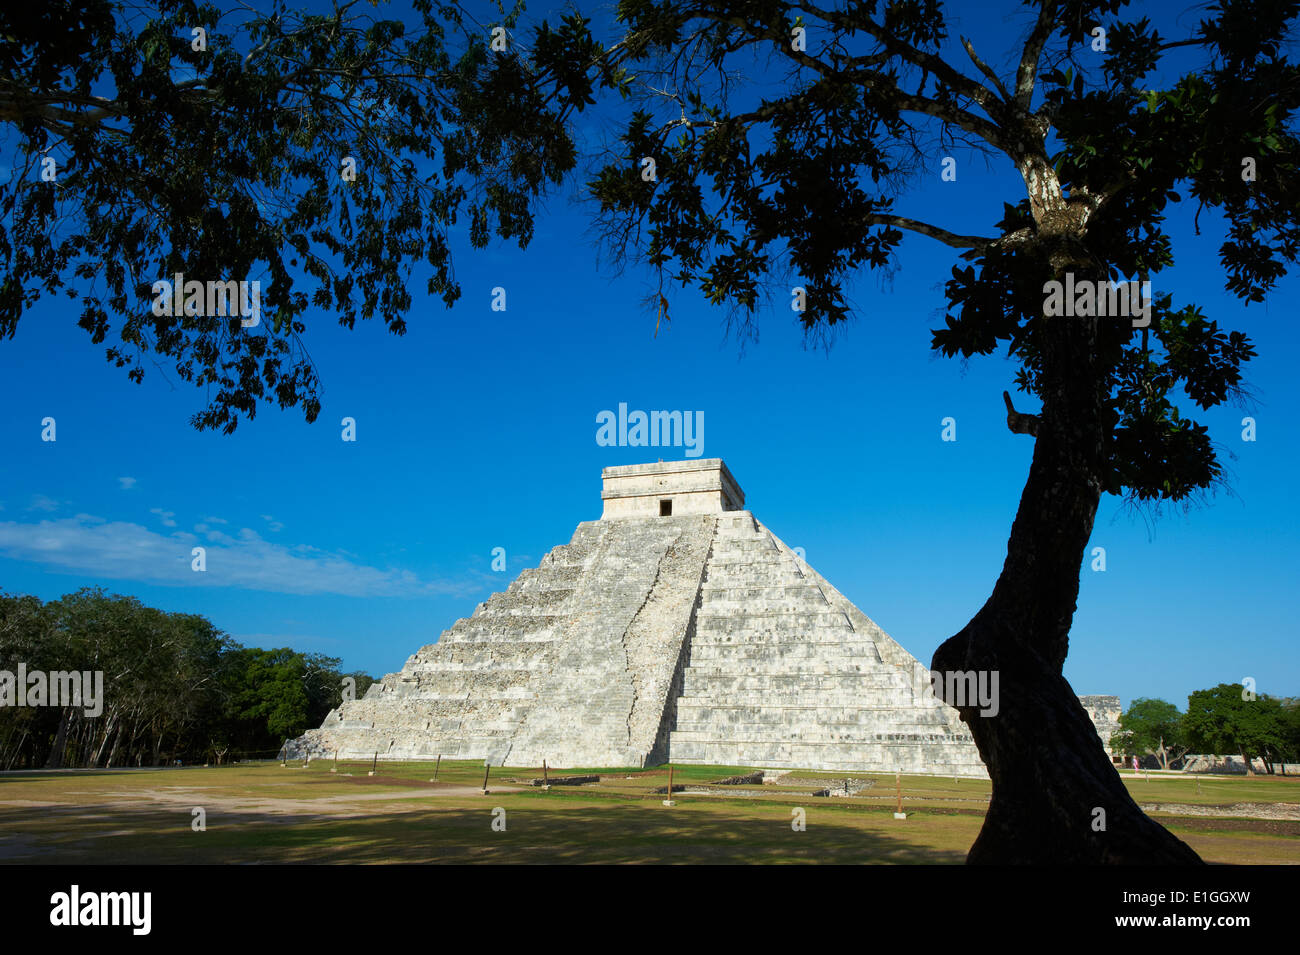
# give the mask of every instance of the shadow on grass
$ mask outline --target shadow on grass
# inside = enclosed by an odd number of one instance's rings
[[[792,831],[790,807],[745,807],[686,802],[671,809],[651,800],[593,804],[579,799],[544,799],[503,796],[485,798],[477,809],[463,805],[395,807],[384,813],[362,812],[352,815],[289,815],[268,811],[209,811],[206,831],[192,831],[190,811],[113,805],[82,806],[36,817],[19,809],[0,810],[0,862],[21,864],[426,863],[766,863],[962,863],[973,832],[953,828],[951,817],[913,817],[888,833],[879,813],[827,812],[808,806],[806,831]],[[493,831],[494,807],[505,808],[505,831]],[[923,844],[927,841],[954,845],[952,849]]]

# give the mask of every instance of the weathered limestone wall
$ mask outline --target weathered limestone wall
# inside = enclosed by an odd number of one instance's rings
[[[604,468],[602,472],[604,509],[601,520],[660,517],[660,501],[669,500],[672,505],[671,513],[673,517],[700,514],[715,514],[741,509],[745,496],[720,458]]]
[[[669,751],[671,762],[849,771],[895,771],[985,776],[986,772],[971,739],[953,709],[920,692],[913,674],[916,661],[747,512],[721,516],[705,577]]]
[[[1105,749],[1110,753],[1110,738],[1122,730],[1119,721],[1122,709],[1119,697],[1110,695],[1091,695],[1078,697],[1080,702],[1094,724]]]
[[[1240,755],[1188,754],[1181,759],[1182,771],[1189,773],[1234,774],[1246,775],[1247,770],[1244,757]],[[1257,774],[1266,774],[1271,770],[1274,774],[1295,775],[1300,774],[1300,763],[1275,763],[1267,764],[1263,759],[1256,757],[1251,760],[1251,770]]]
[[[601,520],[614,520],[658,517],[661,499],[671,500],[672,516],[710,515],[722,512],[724,508],[721,492],[715,489],[694,491],[682,490],[643,497],[612,499],[606,501]]]
[[[459,620],[434,643],[419,650],[402,668],[371,687],[363,699],[345,703],[328,715],[319,730],[310,731],[290,746],[291,752],[367,759],[373,752],[387,758],[449,757],[482,759],[508,752],[510,742],[535,700],[537,677],[552,670],[571,615],[568,608],[573,591],[600,553],[601,534],[592,523],[579,525],[570,543],[552,549],[535,569],[525,570],[503,591],[478,606],[471,617]]]

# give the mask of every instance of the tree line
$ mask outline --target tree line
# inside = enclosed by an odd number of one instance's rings
[[[176,762],[219,762],[276,755],[283,741],[317,725],[342,701],[345,677],[353,677],[358,697],[375,681],[363,672],[342,673],[340,659],[286,648],[266,649],[242,646],[201,615],[169,612],[146,606],[135,597],[106,594],[101,588],[86,588],[47,603],[32,595],[0,595],[0,769],[161,765]],[[12,691],[20,666],[25,674],[102,672],[102,712],[87,716],[89,707],[54,698],[52,676],[48,702],[43,705],[17,705],[3,693]]]
[[[1165,770],[1189,753],[1243,756],[1249,770],[1253,759],[1260,758],[1271,773],[1273,763],[1300,761],[1300,697],[1281,698],[1256,693],[1240,684],[1225,683],[1189,694],[1186,712],[1181,712],[1175,704],[1161,699],[1137,698],[1119,718],[1122,731],[1111,737],[1111,751],[1125,755],[1154,755]]]

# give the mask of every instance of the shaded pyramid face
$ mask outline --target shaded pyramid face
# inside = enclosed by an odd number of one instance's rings
[[[955,710],[932,698],[919,663],[745,510],[728,509],[725,500],[710,514],[613,517],[608,499],[605,519],[581,523],[572,538],[448,630],[356,701],[345,702],[321,725],[290,745],[290,754],[350,757],[488,759],[494,766],[623,767],[681,763],[830,770],[987,775],[976,748]]]

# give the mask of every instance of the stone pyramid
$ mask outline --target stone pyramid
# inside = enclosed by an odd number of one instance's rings
[[[927,693],[928,678],[920,664],[747,510],[739,486],[719,458],[603,469],[603,517],[579,524],[570,543],[560,546],[409,659],[403,668],[330,713],[322,725],[289,744],[289,754],[356,758],[489,760],[495,766],[640,767],[668,762],[825,770],[987,775],[972,740],[956,712]]]

